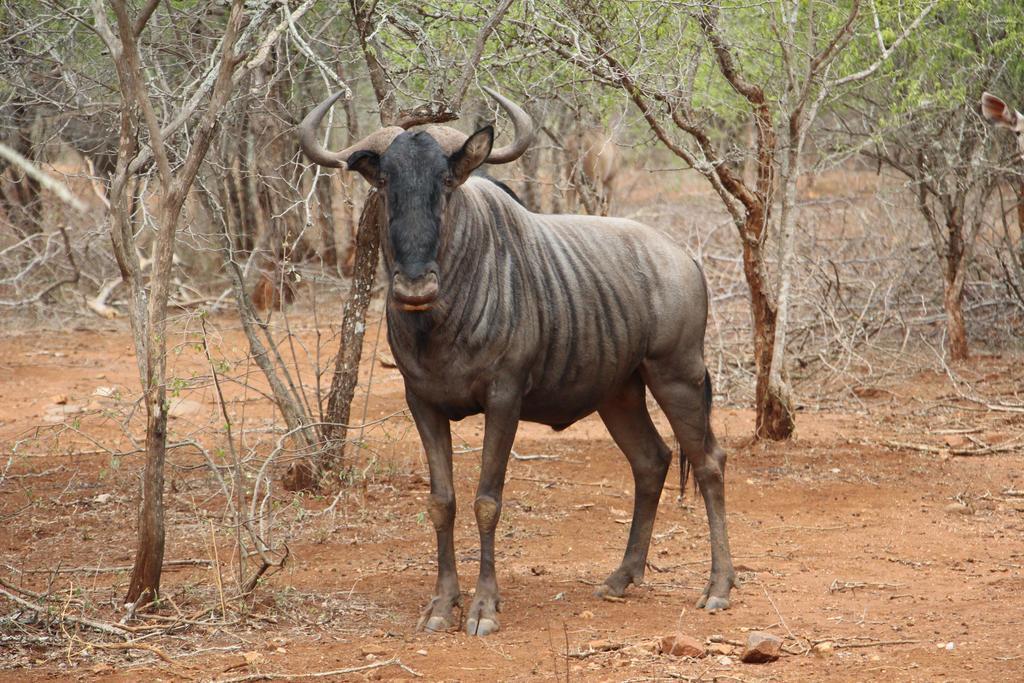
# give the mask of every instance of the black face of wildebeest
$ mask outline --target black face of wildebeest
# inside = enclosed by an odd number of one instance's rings
[[[348,167],[360,173],[384,194],[386,201],[389,247],[393,258],[391,295],[404,311],[429,311],[442,286],[437,261],[438,250],[446,204],[450,195],[490,154],[493,142],[493,128],[489,125],[470,136],[462,147],[447,157],[437,141],[425,131],[403,133],[398,136],[382,154],[366,150],[356,152],[348,159]]]

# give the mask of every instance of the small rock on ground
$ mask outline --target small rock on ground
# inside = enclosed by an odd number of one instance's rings
[[[746,647],[741,657],[741,661],[745,663],[765,663],[777,660],[781,654],[782,639],[770,633],[753,631],[748,634]]]
[[[705,649],[703,643],[693,637],[681,634],[672,634],[662,638],[660,644],[660,649],[661,653],[679,657],[687,657],[697,658],[705,656]]]
[[[185,418],[194,416],[200,414],[203,410],[202,404],[188,399],[174,398],[169,403],[167,413],[170,418]]]

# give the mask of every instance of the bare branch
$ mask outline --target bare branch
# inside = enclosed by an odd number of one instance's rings
[[[829,82],[825,87],[833,89],[840,86],[866,79],[876,72],[889,58],[893,53],[917,28],[936,6],[937,2],[930,2],[893,42],[888,48],[883,48],[881,53],[877,59],[867,67],[859,71]],[[872,0],[872,5],[874,16],[875,29],[881,43],[881,31],[876,8]]]
[[[454,88],[450,107],[455,110],[459,110],[470,83],[474,76],[488,39],[509,9],[514,0],[502,0],[491,16],[476,35],[473,50],[463,69],[462,73]]]

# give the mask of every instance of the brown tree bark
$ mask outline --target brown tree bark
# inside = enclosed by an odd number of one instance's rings
[[[166,387],[162,384],[151,389],[146,398],[147,408],[146,459],[139,512],[137,543],[133,569],[125,602],[137,605],[155,599],[159,594],[165,545],[164,507],[163,503],[164,467],[166,456],[166,441],[167,415],[164,404],[166,400]]]
[[[332,186],[329,176],[313,180],[317,183],[316,192],[317,220],[321,234],[322,240],[321,259],[324,264],[332,268],[336,268],[338,264],[338,255],[336,242]]]
[[[1018,184],[1017,195],[1017,206],[1016,204],[1017,218],[1018,234],[1021,238],[1022,251],[1024,251],[1024,179]]]
[[[949,201],[944,204],[947,213],[946,228],[946,251],[943,271],[944,279],[943,305],[946,312],[950,359],[954,361],[963,361],[969,357],[969,348],[962,306],[968,246],[965,237],[964,213],[962,207],[962,201]]]
[[[755,207],[747,215],[743,231],[742,250],[744,273],[751,296],[751,311],[753,323],[753,338],[755,369],[755,437],[759,439],[784,440],[791,438],[795,428],[795,418],[792,405],[787,397],[777,395],[770,390],[769,376],[771,367],[776,327],[776,307],[768,288],[764,268],[764,258],[760,242],[749,237],[759,235],[767,219],[764,209]]]
[[[947,331],[949,339],[949,356],[952,361],[963,361],[968,359],[970,354],[962,306],[963,300],[963,276],[958,274],[951,280],[947,279],[944,283],[944,295],[943,299],[947,322]]]
[[[519,164],[524,176],[521,196],[523,201],[530,210],[538,213],[542,213],[542,204],[540,188],[540,148],[529,149],[520,159]]]
[[[355,257],[352,284],[348,299],[342,309],[341,339],[324,419],[327,424],[324,429],[325,444],[320,464],[323,469],[336,470],[343,461],[352,400],[358,381],[358,371],[366,325],[366,314],[370,301],[379,258],[381,224],[384,219],[383,204],[379,194],[372,190],[366,197],[356,236]]]

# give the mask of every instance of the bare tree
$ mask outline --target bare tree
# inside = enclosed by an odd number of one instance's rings
[[[1022,15],[1019,3],[997,2],[985,5],[943,6],[935,20],[899,59],[897,75],[888,81],[883,92],[866,91],[858,100],[867,116],[857,115],[869,136],[863,153],[899,172],[907,179],[919,214],[924,221],[942,278],[942,302],[945,312],[948,353],[951,360],[963,360],[969,357],[970,347],[963,303],[977,240],[989,220],[990,203],[1003,171],[994,154],[992,138],[977,108],[984,88],[1008,79],[1008,55],[1000,43]]]
[[[926,3],[892,40],[884,41],[877,11],[869,25],[861,16],[862,2],[855,0],[837,22],[835,13],[816,9],[817,3],[783,2],[766,6],[768,32],[761,31],[741,12],[725,13],[715,4],[701,3],[691,14],[680,14],[669,4],[635,15],[622,8],[571,2],[552,23],[524,27],[535,39],[606,84],[624,90],[660,142],[710,183],[732,219],[740,240],[744,272],[750,295],[755,373],[756,437],[787,440],[796,426],[792,392],[786,379],[786,338],[796,213],[796,186],[803,169],[801,152],[823,102],[840,94],[845,86],[872,77],[930,12],[935,3]],[[707,99],[702,89],[713,89],[754,124],[752,146],[735,154],[716,145],[712,133],[716,116],[700,102]],[[850,60],[840,59],[860,30],[877,42],[878,54],[851,69]],[[748,68],[738,56],[734,40],[752,41],[770,58]],[[702,36],[667,45],[648,38],[648,30],[654,35]],[[752,158],[755,172],[749,180],[735,163],[738,158]],[[715,75],[707,82],[701,70],[705,52],[709,50]],[[777,235],[774,277],[770,269],[769,235]],[[673,72],[666,76],[664,66],[671,59]],[[723,82],[732,94],[719,91]],[[635,45],[651,47],[638,53]]]
[[[958,361],[969,358],[969,344],[963,309],[964,288],[977,237],[986,220],[986,208],[999,178],[994,169],[984,162],[986,154],[986,137],[976,112],[952,109],[924,124],[924,112],[918,112],[918,121],[907,125],[891,138],[884,148],[871,154],[903,174],[911,183],[917,207],[925,223],[943,278],[943,306],[945,310],[949,358]]]
[[[134,15],[123,0],[112,0],[111,5],[116,21],[116,34],[109,24],[105,7],[97,0],[92,2],[96,27],[107,47],[117,73],[121,99],[120,147],[110,193],[110,222],[115,254],[130,295],[129,312],[147,416],[146,457],[139,516],[139,538],[134,565],[125,602],[137,606],[158,598],[165,542],[163,492],[167,429],[166,366],[167,304],[177,224],[183,204],[211,142],[219,114],[232,90],[232,74],[242,58],[235,50],[244,14],[242,0],[234,0],[226,21],[214,79],[206,107],[191,133],[191,143],[181,164],[173,168],[165,135],[152,101],[139,51],[139,40],[160,3],[152,0]],[[155,263],[148,283],[143,280],[131,222],[128,186],[140,153],[140,136],[148,133],[148,147],[156,163],[161,191],[155,247]]]

